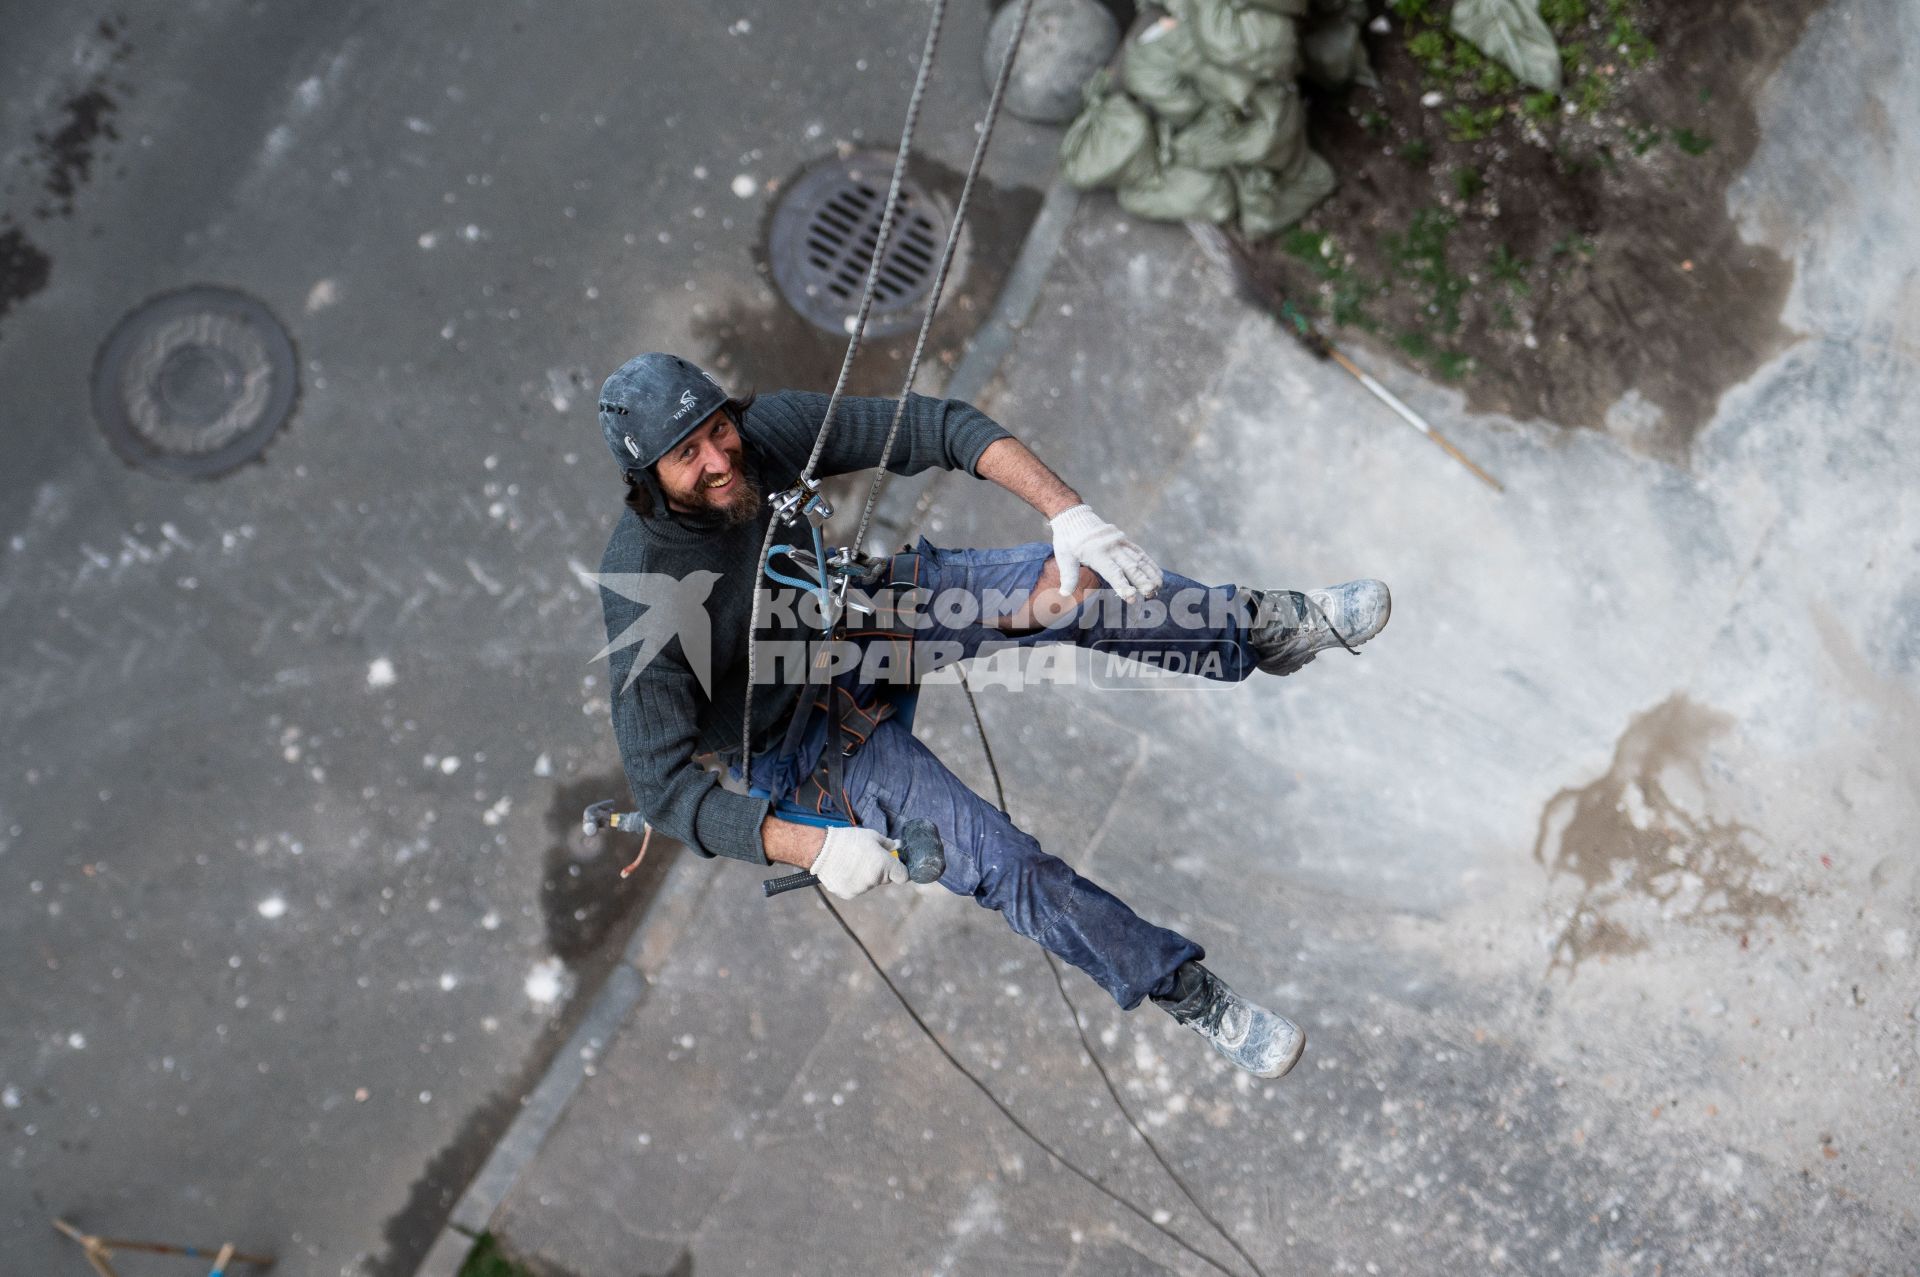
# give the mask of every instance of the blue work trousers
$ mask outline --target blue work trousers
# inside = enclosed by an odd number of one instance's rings
[[[904,821],[918,816],[930,820],[943,838],[948,862],[940,884],[1002,914],[1012,929],[1085,972],[1125,1009],[1171,991],[1176,969],[1205,952],[1189,938],[1144,920],[1120,900],[1054,856],[994,805],[962,783],[898,718],[882,718],[844,763],[842,789],[858,823],[895,835]],[[1232,586],[1208,587],[1169,572],[1158,598],[1182,604],[1178,609],[1137,604],[1123,606],[1104,588],[1048,629],[1014,636],[965,609],[942,606],[943,592],[961,591],[983,601],[1030,593],[1053,548],[1045,542],[991,550],[935,548],[922,540],[910,556],[913,579],[932,597],[931,626],[916,633],[915,642],[936,655],[931,668],[1009,647],[1066,642],[1094,649],[1096,664],[1120,657],[1227,681],[1239,681],[1258,668],[1246,635],[1252,610],[1246,595]],[[825,740],[825,715],[816,713],[803,745],[792,758],[778,759],[774,750],[756,759],[754,772],[791,793],[797,781],[815,773]],[[836,680],[865,708],[886,697],[890,689],[861,683],[856,672]],[[826,812],[833,816],[841,804],[829,797]]]

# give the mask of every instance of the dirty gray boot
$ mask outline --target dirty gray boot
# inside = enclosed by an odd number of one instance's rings
[[[1261,1078],[1278,1078],[1292,1068],[1304,1050],[1305,1034],[1296,1024],[1237,995],[1199,961],[1188,961],[1177,971],[1175,989],[1166,997],[1153,999],[1179,1022],[1194,1030],[1233,1064]]]
[[[1383,630],[1391,614],[1391,594],[1383,581],[1363,579],[1305,593],[1290,591],[1250,591],[1255,605],[1254,623],[1248,639],[1259,657],[1259,670],[1285,676],[1303,668],[1321,650],[1341,645],[1351,652]]]

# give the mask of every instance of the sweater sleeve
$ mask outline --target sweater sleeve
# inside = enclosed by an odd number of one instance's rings
[[[653,828],[682,842],[704,857],[722,856],[759,864],[769,863],[760,837],[769,803],[723,789],[714,775],[692,761],[698,738],[698,685],[675,640],[651,659],[627,687],[636,652],[631,646],[609,655],[612,723],[632,797]],[[610,639],[632,622],[637,612],[628,601],[603,593]]]
[[[886,469],[907,476],[933,467],[976,474],[980,456],[990,444],[1012,434],[970,404],[959,400],[936,399],[916,394],[909,397]],[[898,401],[890,398],[842,397],[817,473],[823,478],[878,466]],[[756,401],[748,423],[759,439],[796,473],[803,467],[824,421],[829,396],[815,393],[787,391]]]

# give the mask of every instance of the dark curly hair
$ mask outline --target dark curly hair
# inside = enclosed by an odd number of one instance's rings
[[[625,506],[640,518],[652,518],[654,513],[652,495],[646,485],[628,480],[624,500]],[[730,397],[721,407],[732,419],[737,430],[757,395],[750,391],[743,397]]]

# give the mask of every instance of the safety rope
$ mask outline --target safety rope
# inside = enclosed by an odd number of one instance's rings
[[[824,892],[816,892],[830,914],[865,957],[882,982],[925,1036],[955,1070],[968,1080],[1014,1128],[1024,1135],[1053,1160],[1187,1252],[1228,1277],[1240,1277],[1234,1271],[1155,1219],[1139,1206],[1072,1161],[1027,1125],[954,1055],[917,1011]]]
[[[971,160],[958,199],[957,208],[938,267],[887,435],[851,545],[858,552],[863,546],[873,512],[889,473],[887,468],[929,335],[959,241],[975,182],[982,166],[1010,79],[1016,52],[1021,45],[1033,0],[1021,0],[1012,38],[996,76]]]

